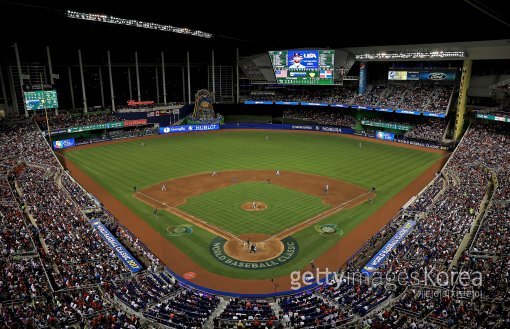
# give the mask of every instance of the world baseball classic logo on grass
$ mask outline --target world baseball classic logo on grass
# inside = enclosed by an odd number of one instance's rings
[[[224,248],[226,240],[220,237],[216,237],[211,243],[209,247],[209,251],[214,257],[218,261],[225,265],[236,268],[241,269],[253,270],[268,269],[283,265],[293,260],[298,253],[299,250],[297,241],[293,237],[288,237],[281,240],[284,247],[282,252],[278,256],[262,261],[245,261],[237,259],[228,255]]]
[[[320,225],[315,225],[315,230],[320,234],[318,235],[326,236],[339,235],[339,236],[343,235],[343,230],[339,228],[336,224],[324,224]]]
[[[178,225],[171,225],[167,227],[167,235],[170,236],[176,236],[189,235],[193,232],[192,225],[188,224],[182,224]]]

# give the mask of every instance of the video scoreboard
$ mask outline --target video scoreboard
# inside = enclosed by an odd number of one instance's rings
[[[278,84],[305,85],[333,85],[334,60],[335,50],[304,50],[298,49],[296,50],[290,50],[270,51],[269,53],[276,79]]]
[[[39,90],[35,91],[24,91],[24,98],[25,106],[27,110],[34,110],[51,109],[58,108],[58,101],[57,94],[55,90]]]

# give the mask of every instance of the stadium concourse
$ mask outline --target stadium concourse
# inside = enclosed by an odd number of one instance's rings
[[[509,236],[510,196],[510,130],[502,123],[473,122],[446,166],[430,185],[405,211],[415,217],[416,227],[394,250],[373,275],[386,278],[379,282],[361,277],[352,281],[349,274],[361,272],[368,257],[381,247],[406,221],[399,213],[355,255],[337,277],[314,289],[297,295],[266,299],[226,298],[197,291],[177,282],[156,257],[134,236],[94,200],[63,170],[37,126],[31,119],[3,122],[0,127],[0,221],[1,225],[0,318],[4,327],[45,327],[88,326],[92,328],[133,328],[163,325],[173,328],[234,327],[276,328],[280,326],[298,328],[329,328],[343,326],[375,328],[435,328],[456,326],[460,328],[508,328],[510,324],[509,284],[510,274]],[[143,266],[143,270],[133,273],[120,261],[89,223],[92,218],[97,219],[110,230]],[[473,274],[481,273],[482,284],[465,287],[457,281],[447,281],[441,285],[431,285],[428,276],[461,271]],[[74,118],[61,118],[62,126],[75,124]],[[406,278],[406,284],[390,281],[397,276]]]

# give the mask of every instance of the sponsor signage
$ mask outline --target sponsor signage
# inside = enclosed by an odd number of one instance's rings
[[[510,122],[510,117],[506,117],[493,115],[485,114],[478,113],[476,116],[478,118],[483,119],[496,121],[503,122]]]
[[[389,255],[398,245],[413,229],[416,223],[415,221],[410,220],[404,224],[395,234],[377,253],[364,267],[361,271],[361,273],[367,276],[372,276],[377,269],[383,264],[385,260]]]
[[[394,110],[390,108],[375,108],[375,111],[386,112],[393,112]]]
[[[330,132],[339,133],[343,133],[342,129],[344,129],[345,128],[338,127],[322,126],[321,127],[321,131],[324,132]]]
[[[274,103],[277,105],[299,105],[299,102],[283,101],[278,101]]]
[[[319,103],[305,102],[301,102],[301,105],[306,106],[320,106],[324,107],[329,105],[325,103]]]
[[[384,122],[373,121],[367,120],[362,120],[361,123],[363,125],[378,127],[385,128],[400,130],[405,130],[405,131],[409,130],[413,127],[412,126],[400,124]]]
[[[90,223],[94,229],[101,237],[106,243],[115,253],[120,260],[129,268],[131,272],[136,273],[142,270],[142,266],[132,255],[117,239],[99,220],[91,220]]]
[[[128,100],[127,105],[130,106],[150,106],[154,105],[154,101],[140,101]]]
[[[376,131],[376,138],[379,139],[385,140],[389,140],[393,141],[395,138],[395,134],[393,133],[380,131]]]
[[[67,132],[70,133],[80,132],[93,130],[108,129],[120,128],[124,127],[124,122],[120,121],[118,122],[113,122],[97,124],[93,124],[84,126],[72,127],[67,129]]]
[[[447,116],[443,113],[437,113],[427,112],[423,112],[423,115],[426,116],[435,117],[444,118]]]
[[[346,104],[332,104],[329,106],[333,107],[346,108],[347,108],[350,106]]]
[[[407,71],[389,71],[388,74],[388,80],[407,80]]]
[[[61,140],[53,141],[53,148],[56,149],[64,149],[70,147],[75,146],[75,139],[73,138],[69,138],[71,139],[67,139]]]
[[[397,71],[391,70],[388,73],[388,80],[393,81],[415,81],[419,80],[432,81],[454,81],[456,77],[456,72],[452,71],[409,71],[401,70]]]
[[[244,103],[248,105],[270,105],[274,103],[271,101],[256,101],[246,100]]]
[[[455,80],[456,74],[455,72],[420,72],[420,80],[437,81],[451,81]]]
[[[408,114],[415,115],[419,115],[422,113],[419,111],[408,110],[400,109],[396,109],[395,112],[399,114]]]
[[[147,123],[147,119],[137,119],[135,120],[126,120],[124,121],[124,125],[125,127],[141,125],[146,125]]]
[[[373,110],[373,108],[371,107],[365,106],[355,105],[351,105],[351,108],[355,109],[368,110]]]
[[[209,124],[205,125],[186,125],[176,126],[160,127],[159,130],[159,134],[177,133],[182,132],[206,131],[216,130],[220,129],[218,124]]]

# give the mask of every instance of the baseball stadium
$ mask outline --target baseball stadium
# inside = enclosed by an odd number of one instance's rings
[[[388,24],[361,41],[355,31],[335,30],[335,21],[286,38],[275,24],[247,26],[247,17],[263,19],[265,4],[243,17],[234,17],[218,8],[196,12],[191,4],[183,4],[182,14],[163,15],[165,7],[155,2],[124,8],[93,1],[84,6],[0,1],[5,14],[28,23],[12,32],[12,23],[4,21],[3,56],[0,60],[0,242],[0,328],[275,328],[510,328],[510,19],[498,2],[465,1],[443,11],[449,19],[442,27],[417,26],[414,36],[398,35],[400,25]],[[446,31],[468,20],[480,23],[466,25],[462,35]],[[412,15],[399,8],[391,14],[412,21]],[[355,18],[345,17],[346,26],[356,24]],[[377,17],[391,10],[379,7]],[[74,37],[68,38],[56,32],[64,30]]]

